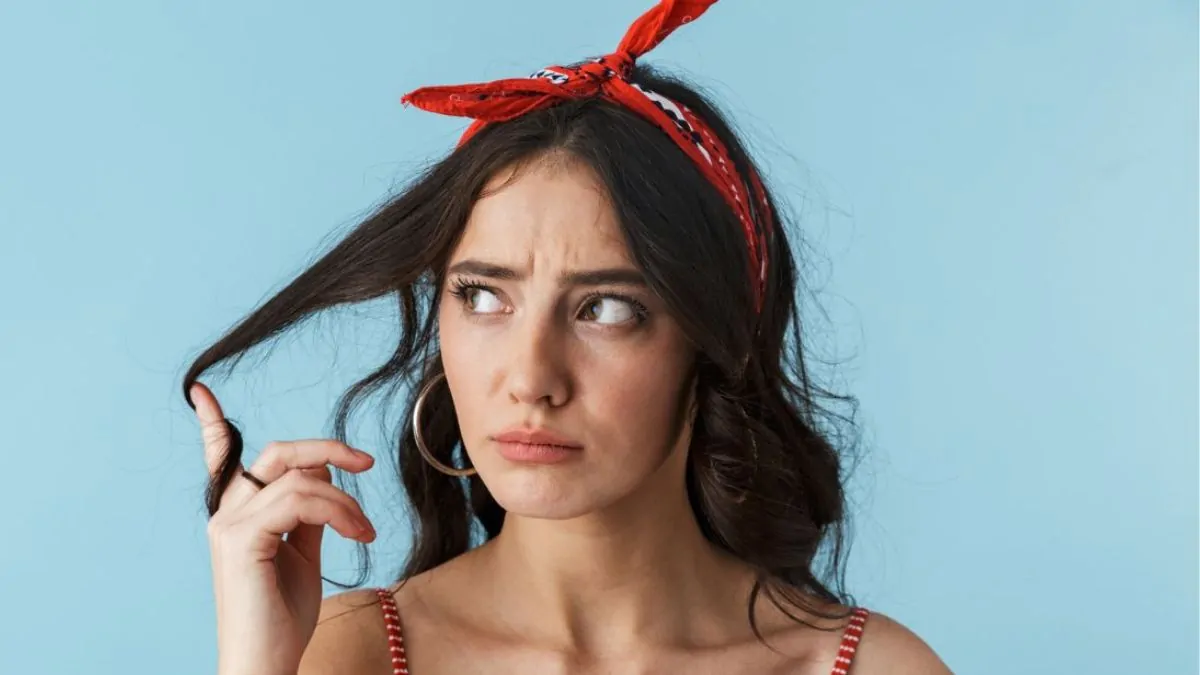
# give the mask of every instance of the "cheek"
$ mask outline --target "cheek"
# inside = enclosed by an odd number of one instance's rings
[[[481,347],[495,342],[492,333],[471,320],[458,305],[459,300],[451,297],[443,300],[438,312],[437,334],[439,347],[448,371],[452,368],[463,372],[459,373],[469,375],[472,370],[478,370],[481,365],[489,362],[483,355],[493,353],[494,349],[480,351]]]
[[[591,415],[607,446],[620,445],[612,450],[625,454],[646,454],[648,448],[662,448],[665,453],[679,429],[682,402],[687,384],[687,363],[681,359],[678,351],[663,350],[638,354],[633,357],[606,359],[594,366],[595,375],[585,380],[589,389],[583,398],[590,401]]]
[[[457,307],[443,306],[439,311],[439,328],[438,341],[447,381],[450,385],[460,428],[468,437],[475,426],[476,419],[472,417],[473,411],[478,418],[485,404],[483,389],[487,375],[484,368],[488,361],[479,356],[489,352],[481,350],[481,341],[477,336],[480,331],[473,331],[463,324],[465,318],[458,315]]]

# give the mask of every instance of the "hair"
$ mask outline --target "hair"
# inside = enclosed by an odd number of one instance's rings
[[[383,204],[288,285],[261,304],[194,360],[183,379],[185,399],[192,384],[216,365],[234,367],[247,352],[327,309],[387,297],[399,304],[399,338],[388,359],[341,395],[334,416],[334,437],[346,443],[348,420],[372,395],[383,395],[383,419],[402,399],[409,420],[417,391],[442,373],[436,337],[436,315],[446,264],[477,199],[494,176],[555,155],[589,166],[607,192],[632,257],[697,350],[695,420],[686,477],[689,502],[705,538],[758,572],[747,606],[751,626],[761,641],[754,608],[761,592],[796,621],[808,624],[794,609],[825,618],[844,618],[848,612],[828,609],[825,604],[853,605],[845,589],[845,555],[848,549],[844,457],[854,444],[855,399],[826,391],[810,375],[801,328],[801,282],[775,198],[768,193],[769,213],[754,213],[760,227],[768,216],[775,225],[766,239],[770,263],[762,311],[756,314],[745,239],[735,214],[684,152],[653,124],[621,106],[599,98],[583,98],[532,112],[508,122],[491,124],[417,176],[398,196]],[[439,473],[420,457],[410,425],[397,423],[394,435],[401,479],[415,531],[401,581],[435,567],[498,535],[506,515],[477,475],[464,480]],[[629,79],[687,106],[707,122],[727,148],[741,176],[758,169],[724,117],[704,95],[682,81],[639,65]],[[421,429],[429,449],[446,460],[461,450],[453,404],[446,386],[431,388]],[[243,441],[237,427],[227,421],[230,450],[208,485],[206,500],[210,516],[242,463]],[[823,567],[818,553],[827,545]]]

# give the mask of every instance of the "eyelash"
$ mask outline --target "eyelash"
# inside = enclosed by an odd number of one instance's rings
[[[450,293],[454,297],[461,303],[465,305],[468,292],[472,290],[480,290],[495,293],[495,289],[491,287],[473,281],[460,278],[455,278],[451,283]]]
[[[600,299],[611,299],[626,303],[633,309],[635,324],[640,325],[646,321],[649,313],[648,308],[641,302],[629,296],[623,294],[594,292],[585,297],[582,306],[586,307]],[[450,294],[465,305],[468,292],[475,290],[480,290],[496,294],[498,289],[469,279],[457,278],[451,282]]]

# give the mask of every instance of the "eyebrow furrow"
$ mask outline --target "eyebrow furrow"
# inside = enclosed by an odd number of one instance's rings
[[[522,277],[515,270],[499,265],[476,260],[465,260],[451,266],[448,271],[452,273],[457,273],[503,280],[518,280]]]
[[[558,280],[560,285],[591,286],[614,284],[632,286],[647,286],[644,277],[640,271],[632,268],[610,268],[604,269],[570,271],[561,274]],[[513,269],[497,264],[471,259],[456,263],[449,268],[450,273],[464,274],[500,280],[521,280],[524,276]]]

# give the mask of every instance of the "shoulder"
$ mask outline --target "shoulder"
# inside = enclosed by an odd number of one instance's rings
[[[330,596],[323,601],[315,632],[302,658],[298,675],[360,675],[390,672],[390,658],[388,650],[387,633],[383,618],[378,594],[375,589],[362,589]]]
[[[855,675],[951,675],[950,671],[931,647],[912,631],[897,621],[881,613],[871,611],[850,671]]]
[[[772,646],[795,654],[774,673],[813,673],[842,675],[846,672],[835,668],[841,664],[837,659],[844,655],[841,649],[844,637],[850,637],[846,644],[855,648],[849,675],[953,675],[930,646],[910,629],[888,615],[868,609],[865,620],[855,618],[858,613],[854,607],[805,594],[804,606],[789,606],[786,612],[768,602],[764,608],[763,625],[774,628],[776,632],[770,639]]]

